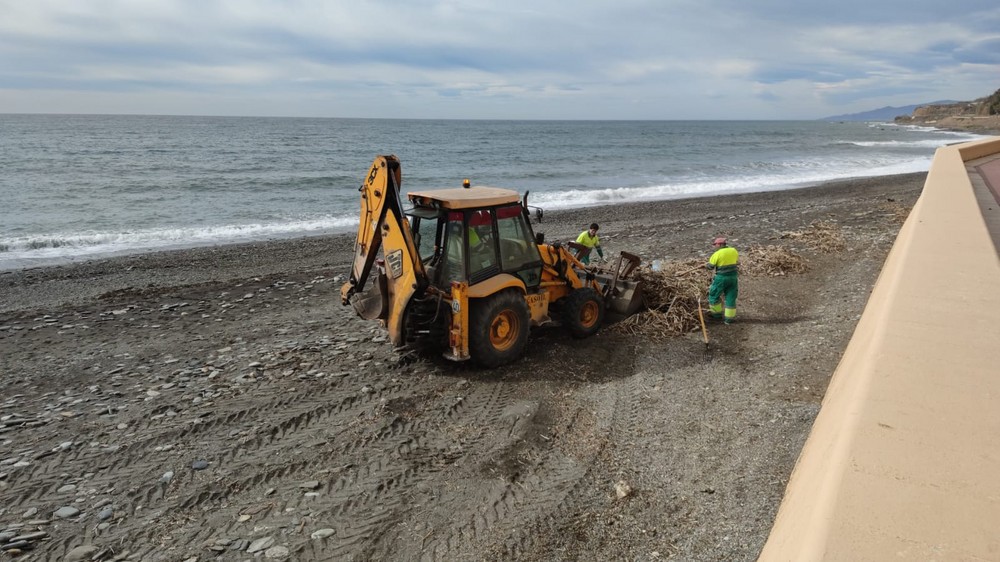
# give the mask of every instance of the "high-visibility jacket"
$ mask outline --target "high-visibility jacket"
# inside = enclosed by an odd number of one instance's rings
[[[739,255],[736,249],[728,246],[723,246],[712,254],[709,261],[708,267],[715,270],[717,275],[737,275]]]
[[[599,236],[595,234],[592,238],[590,235],[589,230],[585,230],[580,234],[576,240],[576,242],[590,248],[600,247]]]
[[[600,245],[599,235],[591,236],[589,229],[584,231],[577,237],[576,242],[584,246],[589,249],[578,252],[577,255],[581,262],[589,265],[590,261],[589,255],[591,250],[596,249],[599,256],[603,259],[603,251]]]

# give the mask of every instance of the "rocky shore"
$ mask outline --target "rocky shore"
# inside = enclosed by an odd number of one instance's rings
[[[998,111],[1000,107],[1000,89],[991,95],[976,100],[944,104],[930,104],[918,107],[909,115],[895,117],[895,123],[929,126],[943,129],[972,132],[982,134],[996,135],[1000,134],[1000,115]]]
[[[709,326],[710,345],[697,333],[666,339],[626,336],[609,327],[588,340],[574,340],[555,327],[532,333],[526,358],[491,372],[437,358],[398,355],[378,326],[361,320],[339,302],[339,288],[351,263],[353,236],[327,236],[165,252],[0,273],[0,552],[32,560],[463,559],[572,560],[755,560],[767,536],[786,482],[832,374],[905,215],[920,193],[924,174],[853,180],[797,190],[548,212],[535,228],[551,240],[568,240],[597,220],[606,254],[629,250],[649,261],[705,258],[713,235],[727,235],[736,247],[781,245],[807,260],[805,273],[742,278],[737,324]],[[819,222],[833,227],[845,243],[840,250],[821,249],[794,235]]]

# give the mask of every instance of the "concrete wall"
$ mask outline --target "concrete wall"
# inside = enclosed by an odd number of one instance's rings
[[[1000,153],[1000,138],[938,149],[921,196],[898,235],[851,340],[829,386],[819,414],[793,472],[769,539],[760,555],[762,561],[1000,560],[1000,260],[977,202],[964,162]]]

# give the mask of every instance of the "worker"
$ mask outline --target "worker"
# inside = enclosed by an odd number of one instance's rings
[[[728,246],[726,237],[718,237],[713,240],[714,252],[710,258],[707,267],[715,273],[708,294],[709,314],[712,319],[724,319],[725,324],[730,324],[735,320],[738,291],[738,264],[739,256],[737,250]],[[725,304],[725,309],[723,315],[723,296]]]
[[[468,229],[469,244],[470,248],[478,248],[482,243],[482,238],[490,232],[491,226],[491,218],[489,211],[481,210],[471,214]]]
[[[600,226],[596,223],[592,223],[588,229],[580,233],[575,242],[584,246],[588,249],[580,252],[577,257],[584,264],[589,264],[590,260],[590,254],[595,248],[602,261],[604,257],[599,238],[597,234]]]
[[[469,254],[469,275],[473,275],[487,268],[498,264],[497,252],[492,239],[492,217],[490,211],[480,210],[471,215],[468,228]]]

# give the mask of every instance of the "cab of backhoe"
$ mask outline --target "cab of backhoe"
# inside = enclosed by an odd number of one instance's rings
[[[408,194],[413,207],[405,211],[414,235],[414,242],[431,284],[442,289],[448,289],[453,281],[465,281],[470,287],[502,274],[509,274],[519,279],[529,291],[537,287],[541,281],[542,261],[529,221],[516,192],[497,188],[477,187],[476,188],[435,190]]]

